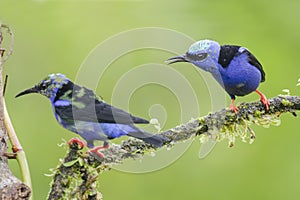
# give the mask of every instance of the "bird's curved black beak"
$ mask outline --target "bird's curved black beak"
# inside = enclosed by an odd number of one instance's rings
[[[15,98],[22,96],[26,94],[33,93],[38,93],[38,89],[36,87],[32,87],[32,88],[25,90],[16,95]]]
[[[168,63],[166,64],[171,64],[179,62],[189,62],[189,60],[186,55],[187,54],[182,54],[184,55],[177,56],[170,58],[166,61]]]

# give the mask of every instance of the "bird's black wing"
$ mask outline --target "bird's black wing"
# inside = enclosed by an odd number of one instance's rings
[[[261,64],[260,63],[252,53],[245,48],[235,45],[222,45],[220,49],[218,62],[223,68],[227,68],[231,61],[236,57],[242,54],[246,54],[248,58],[248,62],[255,67],[261,72],[261,82],[264,82],[265,80],[265,73]],[[241,50],[240,52],[240,48],[243,48],[242,52]]]
[[[136,123],[149,123],[148,121],[142,118],[136,117],[127,112],[124,111],[118,108],[112,106],[102,101],[97,101],[95,104],[95,110],[98,122],[115,123],[127,124]],[[93,107],[93,105],[90,106]]]
[[[260,63],[252,53],[246,49],[242,52],[244,53],[244,52],[248,55],[248,59],[249,63],[257,68],[261,73],[261,82],[264,82],[265,80],[265,73],[261,64]]]
[[[131,124],[135,123],[139,123],[144,124],[149,123],[148,121],[142,118],[136,117],[120,109],[114,107],[104,102],[98,102],[95,104],[91,104],[84,107],[80,107],[74,106],[77,104],[66,106],[55,106],[55,111],[60,117],[62,119],[65,121],[72,122],[75,120],[91,122],[108,123]]]
[[[240,46],[232,45],[221,45],[219,55],[218,62],[223,68],[227,68],[232,60],[234,60],[232,59],[238,55]]]
[[[145,119],[133,116],[125,111],[110,105],[101,100],[93,91],[83,87],[74,84],[72,87],[68,86],[68,90],[61,88],[61,90],[65,90],[64,94],[70,91],[68,96],[64,95],[60,95],[59,97],[54,100],[54,106],[56,114],[64,121],[68,123],[74,123],[74,120],[84,121],[91,122],[116,123],[124,124],[141,123],[145,124],[149,122]],[[71,105],[65,105],[64,101],[69,101]]]

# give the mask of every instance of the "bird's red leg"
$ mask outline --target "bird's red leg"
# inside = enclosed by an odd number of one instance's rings
[[[233,111],[236,115],[238,112],[238,108],[235,106],[234,105],[235,98],[233,98],[231,99],[230,110]]]
[[[68,143],[70,145],[74,144],[72,143],[77,143],[80,147],[81,150],[84,146],[86,146],[85,142],[84,142],[77,138],[73,138],[69,140]]]
[[[261,99],[260,97],[260,100],[265,107],[267,109],[265,110],[269,110],[270,103],[264,94],[257,90],[255,90],[256,93],[260,95]]]
[[[99,151],[99,150],[104,149],[105,149],[109,148],[109,144],[106,142],[104,142],[103,146],[98,146],[91,149],[86,152],[89,153],[91,152],[95,154],[101,158],[102,158],[106,157],[100,152]]]

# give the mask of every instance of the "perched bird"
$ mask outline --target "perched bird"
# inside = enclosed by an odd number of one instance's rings
[[[201,40],[191,45],[187,53],[183,55],[174,57],[168,59],[169,64],[180,62],[188,62],[212,74],[212,75],[225,90],[228,93],[232,100],[230,106],[231,110],[236,113],[238,112],[238,108],[234,104],[235,96],[244,96],[254,91],[260,95],[260,100],[264,105],[267,111],[269,108],[269,102],[263,93],[257,90],[260,83],[265,81],[265,73],[262,66],[252,53],[244,47],[233,45],[220,45],[218,42],[210,40]]]
[[[134,126],[134,124],[145,124],[149,123],[147,120],[134,116],[122,110],[112,106],[106,103],[91,90],[75,84],[62,74],[51,74],[36,85],[35,86],[20,93],[16,97],[31,93],[39,93],[49,98],[57,121],[65,128],[80,135],[80,136],[86,140],[88,148],[93,148],[90,151],[102,157],[104,156],[98,151],[103,148],[108,148],[108,140],[126,135],[140,139],[156,147],[161,147],[166,139],[162,137],[148,133]],[[100,140],[104,142],[103,146],[98,147],[94,147],[94,140]],[[69,141],[69,143],[77,142],[83,146],[85,145],[78,138],[74,138]]]

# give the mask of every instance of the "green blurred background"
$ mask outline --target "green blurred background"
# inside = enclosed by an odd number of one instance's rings
[[[254,0],[250,1],[223,1],[219,0],[167,1],[150,0],[140,1],[113,0],[99,1],[48,1],[44,0],[28,1],[6,1],[0,0],[0,20],[11,26],[15,34],[14,54],[5,65],[4,73],[9,75],[9,80],[6,97],[7,106],[14,125],[27,155],[32,175],[34,195],[35,199],[45,199],[49,189],[50,178],[43,174],[49,174],[49,168],[55,168],[65,153],[65,149],[57,146],[63,138],[67,140],[74,135],[60,127],[56,122],[47,99],[36,95],[28,96],[18,99],[13,98],[17,93],[37,83],[40,79],[53,72],[61,72],[74,79],[84,59],[95,46],[113,35],[133,28],[152,27],[169,28],[183,33],[195,39],[211,38],[221,43],[244,45],[254,53],[262,63],[267,74],[267,81],[259,88],[269,97],[276,96],[286,88],[290,89],[292,94],[300,95],[300,88],[295,86],[300,75],[299,65],[300,31],[300,1],[295,0],[279,1]],[[202,160],[198,159],[199,144],[198,140],[172,165],[155,172],[143,174],[134,174],[119,172],[115,170],[101,174],[100,180],[100,188],[105,200],[124,199],[248,199],[300,199],[300,140],[299,119],[288,115],[282,115],[282,125],[266,129],[261,127],[253,126],[257,136],[256,141],[251,145],[238,141],[234,148],[228,148],[227,142],[220,142],[209,156]],[[174,95],[163,88],[151,86],[143,88],[144,93],[136,92],[130,105],[130,111],[137,115],[148,118],[147,110],[151,104],[163,104],[169,116],[162,130],[176,126],[180,122],[178,104]],[[149,62],[162,62],[172,54],[145,51],[131,55],[130,59],[125,59],[115,63],[123,67],[113,67],[96,91],[110,103],[113,85],[110,81],[116,81],[116,74],[120,76],[132,67]],[[258,100],[258,96],[254,94],[241,98],[237,102]],[[178,63],[174,68],[193,74],[195,69],[187,65],[183,70]],[[14,173],[20,176],[16,161],[9,161]],[[202,103],[208,105],[207,94],[199,93],[197,97],[205,99]],[[201,85],[197,85],[197,80],[191,80],[195,89],[201,91]],[[209,112],[209,108],[203,108],[201,114]],[[182,49],[183,54],[190,44],[185,43],[186,49]]]

